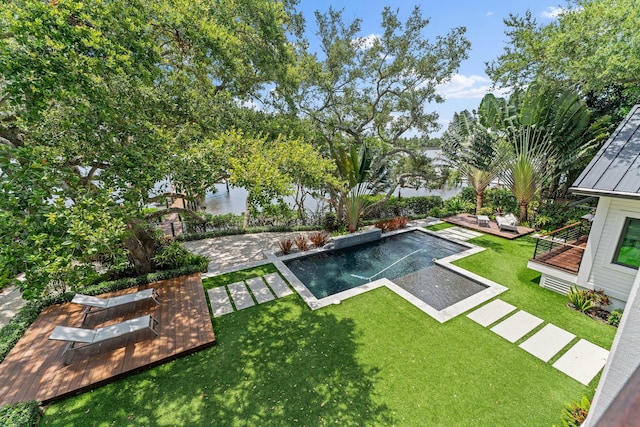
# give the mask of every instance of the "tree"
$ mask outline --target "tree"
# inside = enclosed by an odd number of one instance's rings
[[[23,271],[28,275],[24,287],[40,293],[56,281],[62,286],[80,287],[94,277],[91,261],[131,257],[141,273],[155,268],[148,251],[154,247],[154,237],[141,219],[143,206],[171,195],[171,189],[159,195],[155,184],[167,177],[190,198],[202,197],[204,191],[228,171],[222,169],[225,163],[208,157],[202,150],[207,140],[238,124],[241,101],[258,98],[267,84],[290,82],[294,50],[286,34],[300,32],[292,1],[242,0],[221,0],[214,5],[202,0],[188,2],[156,2],[144,0],[95,2],[19,0],[4,4],[0,14],[3,29],[0,35],[0,112],[0,142],[4,161],[0,172],[1,213],[6,220],[1,225],[0,267],[8,277]],[[181,209],[181,213],[198,218],[197,213]],[[150,214],[149,219],[171,210]]]
[[[250,211],[271,205],[273,201],[292,194],[296,183],[302,183],[310,188],[318,188],[328,183],[335,183],[332,173],[334,165],[330,160],[324,158],[309,144],[301,140],[280,136],[274,140],[263,137],[250,137],[239,131],[231,131],[210,142],[210,148],[221,156],[225,156],[228,162],[229,180],[231,184],[245,188],[248,192],[244,220],[244,227],[248,227]]]
[[[579,90],[585,100],[590,100],[590,107],[600,109],[598,116],[611,114],[613,123],[617,124],[627,112],[629,108],[640,100],[640,46],[637,28],[640,17],[640,11],[635,0],[573,0],[568,3],[569,7],[555,21],[541,27],[528,11],[523,17],[511,15],[505,20],[507,40],[504,53],[495,60],[487,64],[487,73],[498,86],[523,87],[534,81]]]
[[[309,118],[322,139],[323,148],[329,157],[339,157],[340,150],[349,151],[352,145],[357,150],[366,144],[376,155],[372,164],[381,165],[398,156],[417,157],[416,148],[407,144],[409,131],[429,133],[437,128],[437,113],[428,110],[428,104],[443,102],[442,97],[436,93],[436,86],[447,81],[467,56],[469,43],[464,36],[465,28],[457,28],[431,42],[423,35],[428,23],[417,6],[403,24],[398,17],[398,12],[386,7],[382,13],[382,34],[370,37],[360,37],[360,20],[345,24],[341,12],[330,8],[327,14],[316,13],[322,59],[312,54],[303,56],[299,70],[300,87],[295,96],[296,106],[303,115]],[[333,191],[332,201],[341,216],[344,199],[353,186]],[[390,193],[396,187],[390,182]],[[341,176],[342,181],[349,179],[345,176]]]
[[[480,214],[483,203],[484,190],[503,172],[507,158],[507,148],[498,138],[497,134],[491,132],[482,126],[477,118],[466,110],[460,113],[455,113],[452,121],[441,139],[441,148],[444,155],[459,174],[466,178],[469,183],[476,191],[476,214]],[[484,110],[482,103],[480,111]]]
[[[512,153],[506,168],[505,178],[521,206],[520,219],[525,220],[527,216],[527,207],[545,183],[552,187],[559,181],[567,181],[574,168],[582,169],[581,163],[589,157],[590,150],[596,145],[597,140],[592,137],[594,128],[590,124],[590,115],[586,105],[575,92],[533,84],[525,91],[516,91],[507,101],[488,94],[481,101],[479,122],[494,133],[495,137],[508,143]]]

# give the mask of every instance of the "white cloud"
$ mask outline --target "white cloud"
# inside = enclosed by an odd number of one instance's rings
[[[377,40],[380,40],[381,36],[377,34],[370,34],[370,35],[353,39],[352,43],[355,46],[362,49],[368,49],[372,47]]]
[[[568,10],[561,7],[559,7],[549,6],[548,8],[541,13],[541,16],[545,18],[556,19],[561,15],[567,12]]]
[[[489,11],[484,15],[487,16],[491,16],[495,13],[493,11]]]
[[[447,99],[480,99],[488,93],[493,93],[497,96],[505,96],[508,92],[508,90],[497,90],[491,87],[491,82],[487,77],[476,75],[467,76],[460,74],[455,74],[448,83],[437,87],[437,92]]]

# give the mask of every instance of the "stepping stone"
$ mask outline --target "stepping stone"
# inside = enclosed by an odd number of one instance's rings
[[[581,339],[553,364],[554,367],[583,384],[587,386],[604,366],[610,352],[584,339]]]
[[[543,322],[543,320],[527,312],[521,310],[495,326],[491,330],[502,337],[513,343],[514,342],[521,338],[536,327]]]
[[[499,299],[497,299],[479,308],[466,316],[485,327],[493,323],[502,318],[516,309],[516,307]]]
[[[221,286],[208,290],[208,294],[212,309],[214,317],[219,317],[226,314],[231,313],[234,311],[233,307],[230,302],[225,286]]]
[[[274,296],[273,295],[261,277],[255,277],[247,280],[247,284],[259,304],[274,300]]]
[[[279,274],[274,272],[264,276],[267,282],[277,297],[279,298],[293,294],[293,292],[285,282]]]
[[[437,232],[439,234],[445,237],[452,238],[465,241],[477,237],[482,236],[482,233],[466,229],[459,227],[449,227],[451,228],[444,229]]]
[[[255,304],[248,290],[243,282],[238,282],[228,285],[228,288],[234,303],[237,310],[241,310],[255,305]]]
[[[518,346],[542,360],[547,362],[575,338],[575,335],[552,324],[547,324],[542,329]]]

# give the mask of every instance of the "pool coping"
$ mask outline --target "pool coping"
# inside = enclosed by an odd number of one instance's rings
[[[320,299],[316,298],[311,292],[288,268],[283,261],[309,255],[310,253],[326,251],[321,249],[279,257],[266,255],[269,260],[260,264],[272,262],[310,308],[316,310],[334,304],[338,304],[347,299],[381,287],[386,287],[428,315],[441,323],[445,322],[483,303],[508,290],[506,287],[469,271],[452,264],[452,262],[483,251],[486,249],[461,240],[448,238],[421,227],[410,227],[401,230],[385,233],[384,237],[408,232],[417,231],[467,247],[468,249],[441,259],[435,260],[435,264],[459,274],[464,277],[488,287],[475,294],[441,310],[437,310],[388,279],[384,278]]]

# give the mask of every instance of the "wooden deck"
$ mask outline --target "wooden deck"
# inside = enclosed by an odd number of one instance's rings
[[[556,268],[573,274],[578,274],[579,269],[583,254],[587,244],[587,238],[585,238],[566,246],[559,246],[550,251],[538,255],[534,258],[530,259],[530,261]]]
[[[485,233],[503,237],[509,239],[513,239],[530,233],[536,230],[533,229],[519,226],[517,226],[518,232],[508,231],[501,231],[495,221],[490,221],[488,226],[480,226],[477,222],[476,216],[471,214],[458,214],[453,216],[442,219],[443,221],[460,226],[476,230]]]
[[[152,287],[159,292],[159,305],[146,301],[106,310],[89,315],[82,326],[82,313],[83,307],[70,303],[47,307],[40,315],[0,365],[0,406],[33,399],[46,403],[56,399],[88,390],[113,381],[123,376],[157,365],[214,344],[215,337],[200,275],[196,274],[150,284],[144,287],[130,289],[103,295],[113,296]],[[56,325],[94,328],[116,323],[150,313],[158,320],[157,337],[150,331],[141,331],[135,334],[67,353],[66,361],[71,363],[65,367],[63,363],[64,342],[49,340],[49,336]]]

